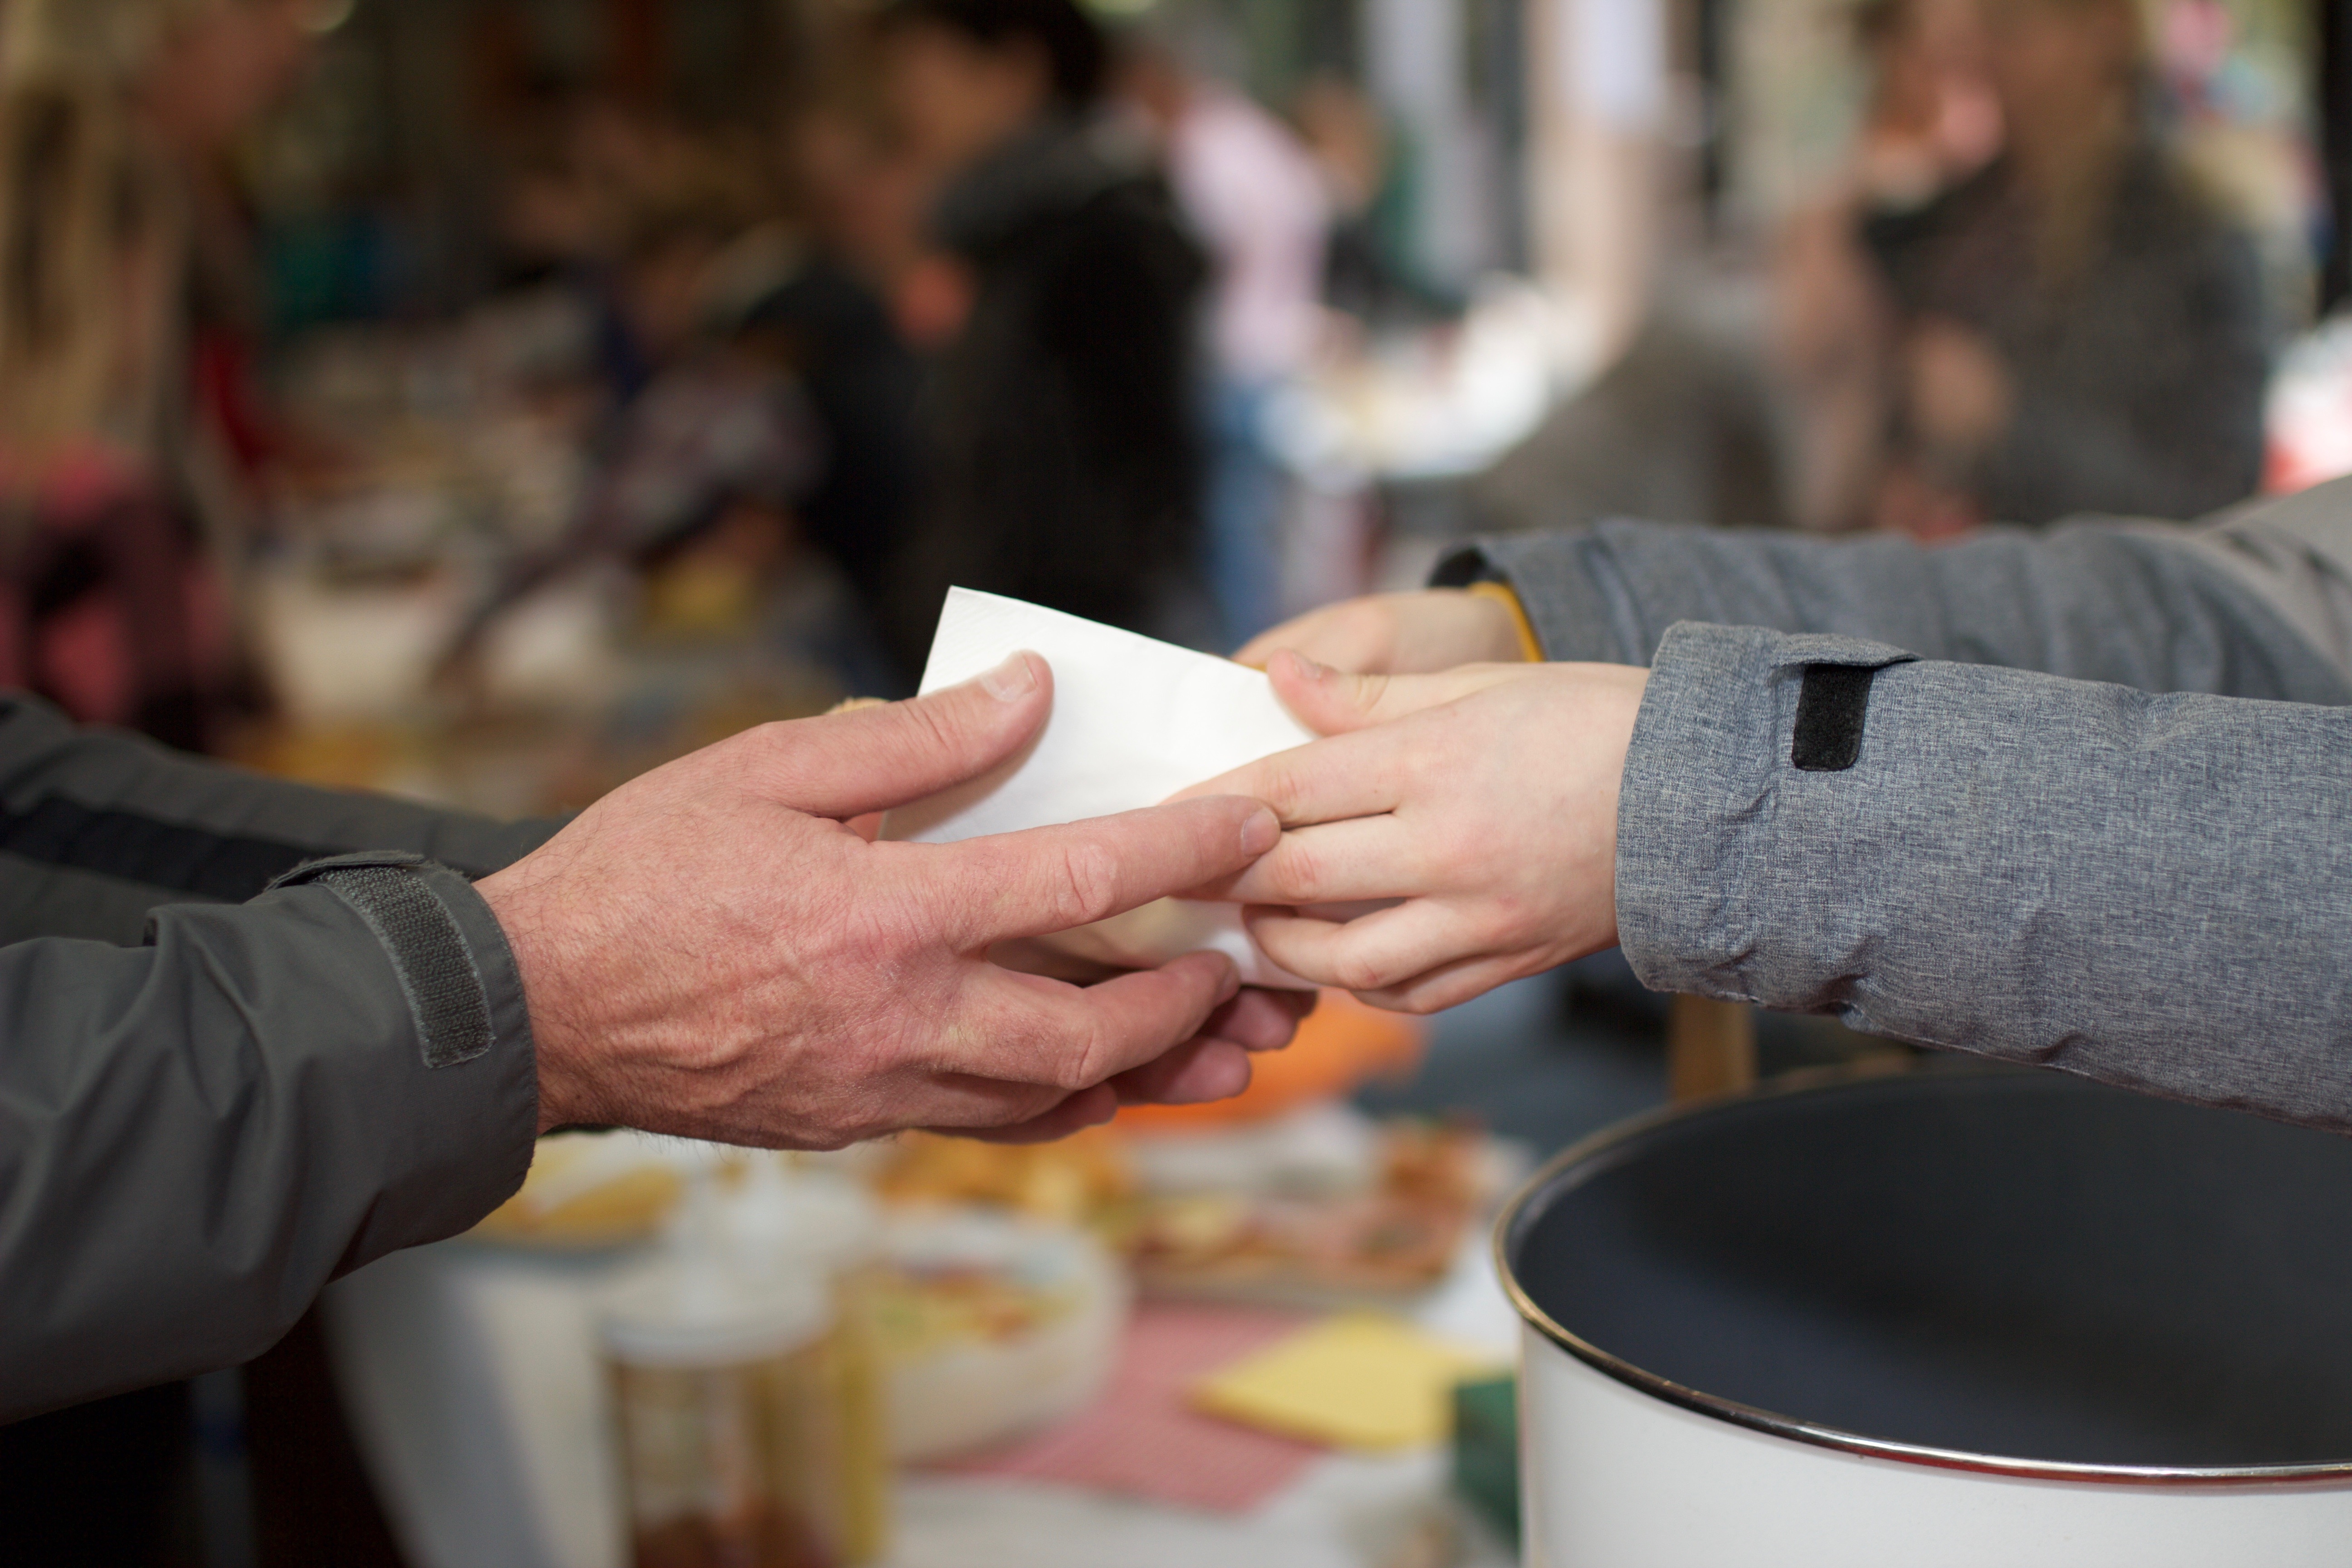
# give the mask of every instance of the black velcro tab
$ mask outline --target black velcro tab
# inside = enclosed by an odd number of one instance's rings
[[[1805,668],[1795,723],[1790,760],[1795,768],[1804,771],[1843,771],[1854,766],[1862,745],[1870,690],[1876,672],[1875,667],[1816,663]]]

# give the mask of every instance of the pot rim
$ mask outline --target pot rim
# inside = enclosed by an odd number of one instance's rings
[[[1502,1205],[1491,1238],[1495,1269],[1512,1305],[1524,1322],[1579,1361],[1633,1389],[1694,1413],[1761,1433],[1865,1458],[2018,1479],[2132,1486],[2213,1487],[2289,1483],[2352,1485],[2352,1458],[2284,1465],[2210,1468],[2114,1465],[2014,1458],[1876,1437],[1743,1404],[1674,1382],[1593,1345],[1556,1321],[1521,1287],[1512,1264],[1508,1240],[1521,1215],[1539,1195],[1557,1195],[1559,1177],[1577,1166],[1588,1166],[1587,1175],[1599,1175],[1616,1163],[1608,1158],[1659,1127],[1722,1110],[1732,1105],[1799,1094],[1830,1092],[1890,1078],[1922,1076],[2008,1077],[2015,1070],[1991,1064],[1959,1064],[1929,1059],[1892,1068],[1878,1063],[1794,1072],[1743,1090],[1667,1107],[1612,1124],[1574,1143],[1546,1163]]]

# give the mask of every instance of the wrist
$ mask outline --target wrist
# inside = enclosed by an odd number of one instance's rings
[[[1544,663],[1544,652],[1517,593],[1507,584],[1490,579],[1475,582],[1464,590],[1477,607],[1482,620],[1486,657],[1485,662]]]
[[[558,1126],[603,1124],[611,1120],[593,1095],[583,1048],[584,1032],[577,1027],[568,979],[577,967],[565,962],[561,921],[554,917],[552,891],[531,857],[474,885],[504,932],[520,980],[532,1033],[539,1101],[539,1131],[543,1133]]]

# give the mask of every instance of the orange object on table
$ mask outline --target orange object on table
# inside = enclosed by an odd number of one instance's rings
[[[1302,1024],[1293,1043],[1282,1051],[1255,1054],[1252,1086],[1237,1098],[1206,1104],[1129,1106],[1120,1110],[1116,1125],[1141,1131],[1202,1128],[1269,1119],[1315,1100],[1345,1095],[1370,1079],[1408,1075],[1418,1065],[1426,1047],[1426,1026],[1417,1018],[1371,1007],[1345,992],[1325,990],[1316,1012]]]

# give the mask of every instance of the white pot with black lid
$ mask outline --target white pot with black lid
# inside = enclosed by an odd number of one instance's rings
[[[1936,1065],[1896,1075],[1806,1082],[1675,1110],[1610,1130],[1561,1154],[1511,1201],[1496,1227],[1497,1266],[1523,1321],[1521,1473],[1527,1563],[1543,1568],[2040,1568],[2352,1564],[2352,1139],[2100,1088],[2061,1074]]]

